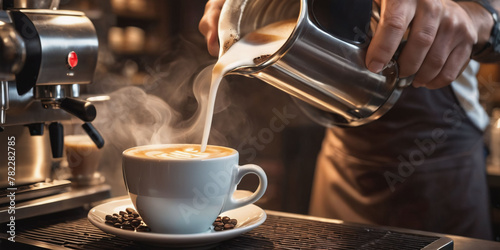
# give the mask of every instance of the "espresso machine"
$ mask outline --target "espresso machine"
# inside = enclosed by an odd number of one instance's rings
[[[80,97],[80,85],[91,83],[97,63],[98,51],[98,40],[94,26],[83,12],[75,11],[58,10],[59,0],[0,0],[0,155],[0,204],[10,203],[6,194],[16,193],[16,218],[37,215],[38,211],[52,212],[48,208],[59,210],[78,206],[82,203],[109,197],[109,187],[73,188],[69,180],[57,180],[53,175],[54,167],[64,155],[64,129],[63,122],[78,118],[83,128],[100,149],[105,142],[91,123],[96,116],[96,109],[93,104]],[[0,221],[6,220],[6,209],[0,205]],[[26,203],[26,210],[24,213],[22,202]]]

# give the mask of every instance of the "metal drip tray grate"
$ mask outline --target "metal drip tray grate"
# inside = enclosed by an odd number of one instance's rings
[[[351,225],[331,223],[278,216],[269,216],[264,226],[250,232],[242,237],[237,238],[229,242],[231,249],[239,246],[245,248],[252,247],[256,239],[265,240],[274,244],[266,245],[272,248],[301,249],[311,248],[316,249],[382,249],[386,250],[395,249],[422,249],[441,239],[439,237],[435,237],[370,228]],[[450,245],[450,249],[454,248]]]
[[[270,214],[265,223],[252,231],[218,245],[215,249],[348,249],[396,249],[400,250],[409,249],[453,249],[453,243],[450,239],[390,230],[378,229],[352,225],[325,222]],[[72,249],[144,249],[144,244],[138,243],[109,234],[103,232],[91,224],[85,216],[87,212],[82,209],[63,212],[55,215],[48,215],[16,222],[17,230],[16,242],[45,247],[56,250],[57,246]],[[148,245],[148,249],[156,249]]]

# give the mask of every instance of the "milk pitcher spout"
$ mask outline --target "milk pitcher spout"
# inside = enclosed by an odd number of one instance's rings
[[[256,65],[237,68],[229,73],[243,75],[257,78],[295,97],[306,112],[315,120],[326,126],[359,126],[379,118],[392,107],[399,97],[403,88],[411,84],[411,78],[400,80],[396,60],[391,61],[380,74],[369,72],[365,65],[366,50],[369,44],[374,21],[378,19],[378,9],[373,9],[371,0],[334,1],[322,0],[228,0],[224,5],[219,23],[219,34],[221,46],[221,55],[238,39],[255,30],[268,24],[294,18],[296,22],[293,32],[280,49]]]

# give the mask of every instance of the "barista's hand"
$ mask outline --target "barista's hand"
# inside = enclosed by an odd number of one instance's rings
[[[218,22],[221,10],[225,0],[209,0],[206,5],[204,14],[199,24],[199,30],[205,37],[207,41],[207,45],[209,53],[213,56],[218,56],[219,51],[218,36]]]
[[[415,74],[413,85],[417,87],[438,88],[448,85],[459,76],[469,61],[474,44],[477,48],[485,44],[489,36],[493,22],[490,14],[481,6],[472,2],[463,2],[459,3],[449,0],[374,0],[381,5],[381,19],[367,52],[366,61],[367,67],[374,72],[379,72],[390,61],[406,31],[410,28],[407,43],[398,60],[400,68],[400,76],[403,77]]]

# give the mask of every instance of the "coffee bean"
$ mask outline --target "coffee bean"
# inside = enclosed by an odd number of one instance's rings
[[[106,220],[105,223],[106,224],[113,226],[114,224],[114,222],[110,220]]]
[[[135,220],[133,220],[129,223],[135,228],[139,227],[141,225],[141,221],[137,220],[133,219]]]
[[[225,229],[222,227],[214,227],[214,230],[217,231],[222,231]]]
[[[228,223],[230,220],[230,218],[226,216],[225,215],[222,219],[223,224],[224,223]]]
[[[106,215],[105,220],[107,221],[111,221],[113,217],[112,215]]]
[[[134,214],[132,213],[136,211],[132,208],[126,208],[126,212],[129,214]]]
[[[132,214],[134,218],[140,217],[139,216],[138,212],[134,211],[133,212]]]
[[[121,223],[115,223],[113,226],[117,228],[121,228]]]
[[[215,222],[214,221],[213,226],[218,227],[223,227],[224,225],[224,223],[222,222]]]
[[[119,211],[119,214],[122,216],[129,213],[126,213],[128,212],[123,211]]]
[[[235,219],[231,219],[229,222],[230,224],[235,225],[237,224],[237,220]]]
[[[122,224],[122,229],[133,229],[133,226],[132,226],[130,221],[124,221]]]
[[[229,223],[225,224],[224,225],[224,230],[233,229],[234,227],[234,225]]]

